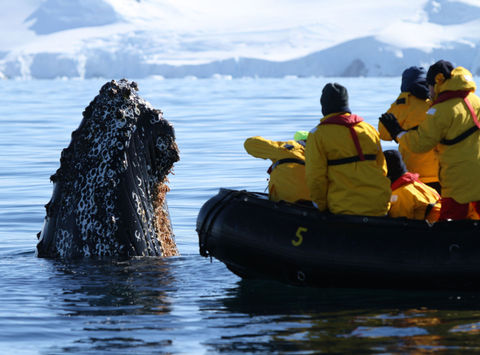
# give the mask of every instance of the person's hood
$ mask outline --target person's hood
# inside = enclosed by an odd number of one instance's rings
[[[442,81],[437,83],[434,88],[435,94],[437,95],[442,92],[449,91],[469,91],[474,92],[476,89],[476,85],[473,79],[471,72],[466,69],[462,67],[456,67],[451,73],[451,78]]]

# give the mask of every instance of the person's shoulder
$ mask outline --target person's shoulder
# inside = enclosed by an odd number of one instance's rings
[[[380,136],[378,130],[372,125],[367,122],[363,121],[358,124],[361,128],[362,128],[363,132],[373,139],[375,140],[380,139]]]
[[[321,127],[323,128],[324,124],[323,126],[319,124],[316,125],[316,126],[312,128],[309,132],[309,135],[314,135],[318,134],[318,132]]]
[[[366,129],[373,130],[377,131],[375,127],[371,124],[367,122],[364,120],[360,122],[357,124],[365,128]]]
[[[403,106],[408,104],[410,95],[408,92],[401,92],[396,99],[392,104],[392,106]]]
[[[282,146],[287,149],[290,150],[304,149],[304,146],[298,142],[294,140],[289,140],[285,142],[281,142],[284,144]]]
[[[433,103],[428,109],[426,113],[426,114],[431,116],[436,115],[438,116],[440,114],[450,115],[454,113],[456,109],[456,107],[461,100],[462,99],[455,99],[453,100],[448,100],[441,102]]]
[[[480,97],[474,92],[470,92],[470,93],[467,98],[470,100],[477,102],[475,103],[480,103]]]

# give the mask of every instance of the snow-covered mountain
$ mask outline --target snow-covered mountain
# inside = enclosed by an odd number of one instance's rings
[[[480,75],[480,0],[405,0],[399,1],[365,0],[356,2],[349,0],[201,0],[18,0],[14,2],[2,0],[0,4],[0,77],[12,78],[103,77],[107,78],[160,76],[168,78],[191,76],[210,77],[214,75],[271,77],[296,76],[391,76],[400,75],[403,69],[411,65],[428,65],[439,59],[446,59],[470,69],[474,74]]]

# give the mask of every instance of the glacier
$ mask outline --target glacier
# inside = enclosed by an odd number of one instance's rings
[[[471,70],[473,74],[480,75],[480,0],[404,0],[400,4],[378,0],[366,0],[354,5],[349,0],[326,1],[294,0],[244,0],[241,5],[234,1],[206,0],[200,2],[188,0],[31,0],[20,0],[0,5],[3,9],[0,16],[0,78],[20,79],[91,78],[143,78],[152,76],[167,78],[227,76],[232,77],[264,77],[279,78],[287,76],[310,77],[398,76],[407,66],[420,65],[427,67],[438,59],[445,59]]]

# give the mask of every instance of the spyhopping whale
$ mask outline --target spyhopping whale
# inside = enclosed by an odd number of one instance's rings
[[[83,112],[83,118],[79,126],[72,134],[69,146],[62,151],[58,170],[50,178],[53,183],[53,194],[46,206],[46,215],[42,231],[38,233],[37,256],[68,259],[85,257],[100,258],[128,258],[136,256],[169,256],[178,254],[173,234],[165,193],[169,190],[167,176],[171,171],[175,162],[179,160],[179,153],[175,138],[173,126],[164,118],[162,111],[155,109],[137,94],[138,88],[136,83],[124,79],[117,81],[113,80],[104,84],[99,93]]]

